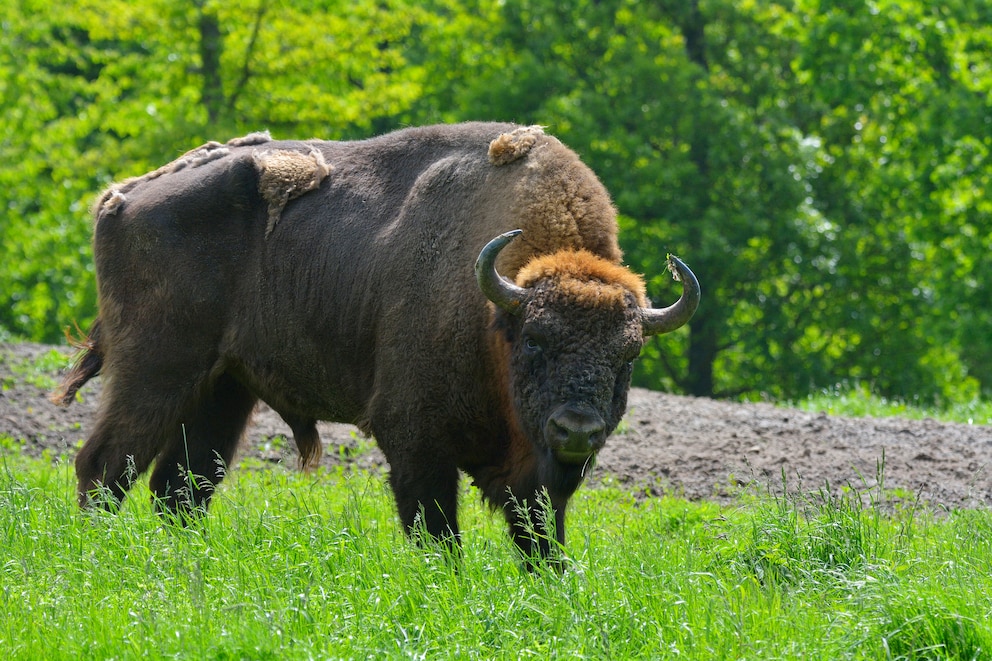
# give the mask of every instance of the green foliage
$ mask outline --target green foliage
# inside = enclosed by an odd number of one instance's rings
[[[648,275],[651,293],[663,301],[675,292],[661,268],[666,251],[680,253],[700,276],[705,296],[688,332],[662,337],[646,349],[634,382],[704,395],[757,395],[793,398],[844,379],[867,381],[880,393],[942,402],[974,399],[981,384],[989,390],[987,292],[974,251],[989,243],[992,225],[980,198],[988,173],[989,74],[977,50],[989,40],[987,22],[974,4],[932,6],[907,0],[846,8],[830,4],[755,2],[634,3],[530,2],[494,6],[479,2],[457,26],[463,49],[442,38],[427,45],[433,98],[444,98],[452,109],[440,119],[466,119],[483,112],[492,117],[545,124],[585,158],[613,192],[619,208],[627,262]],[[967,173],[966,179],[936,181],[935,174]],[[935,204],[944,186],[955,188],[945,205]],[[949,212],[969,217],[964,225]]]
[[[542,124],[578,151],[611,190],[620,213],[626,262],[647,275],[652,298],[667,302],[678,290],[661,268],[667,251],[681,255],[699,276],[705,297],[689,328],[651,342],[635,376],[636,384],[706,395],[795,399],[845,380],[865,383],[883,397],[919,398],[930,403],[966,402],[992,390],[992,268],[986,254],[992,240],[991,71],[986,55],[992,44],[992,6],[988,2],[900,0],[846,3],[805,0],[617,2],[452,0],[314,3],[306,0],[252,3],[64,0],[55,5],[16,0],[0,8],[0,125],[5,128],[0,144],[0,301],[0,334],[54,342],[74,320],[85,326],[95,315],[96,291],[88,245],[90,199],[113,179],[144,172],[207,140],[268,128],[279,137],[357,138],[411,123],[488,118]]]
[[[863,383],[842,383],[828,389],[822,389],[801,400],[789,402],[788,406],[810,411],[824,412],[829,414],[857,417],[867,416],[878,417],[897,417],[913,419],[931,418],[948,422],[988,425],[992,423],[992,402],[976,398],[945,403],[938,405],[927,404],[918,397],[912,399],[892,398],[882,396]]]
[[[290,138],[300,134],[348,137],[391,126],[391,118],[420,93],[420,68],[407,64],[401,47],[423,15],[420,10],[400,3],[352,2],[319,9],[303,3],[291,6],[233,3],[111,0],[107,2],[65,1],[55,5],[15,0],[0,10],[3,33],[0,42],[0,124],[5,128],[0,147],[0,205],[6,212],[0,228],[0,298],[12,304],[0,307],[0,334],[56,343],[74,322],[85,328],[95,316],[96,292],[89,242],[91,227],[88,210],[97,193],[115,179],[141,174],[206,141],[266,129]]]
[[[29,460],[11,452],[0,459],[0,540],[8,560],[0,564],[0,643],[9,659],[132,658],[546,658],[979,659],[992,647],[987,617],[992,604],[992,517],[983,511],[949,512],[937,518],[916,510],[887,515],[880,501],[839,493],[815,502],[790,499],[744,500],[728,508],[670,498],[638,499],[610,488],[580,491],[572,506],[566,572],[521,570],[500,521],[474,497],[464,498],[464,556],[455,562],[433,548],[421,549],[403,539],[384,480],[356,473],[319,473],[307,476],[278,469],[236,471],[224,482],[209,516],[186,527],[163,524],[139,489],[118,514],[77,511],[69,466]]]

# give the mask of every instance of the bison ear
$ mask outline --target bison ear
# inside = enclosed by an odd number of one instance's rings
[[[673,331],[684,325],[690,320],[697,308],[700,300],[700,289],[697,279],[689,268],[679,259],[673,255],[668,255],[668,268],[672,273],[674,279],[682,283],[683,291],[679,300],[671,306],[661,309],[641,308],[642,320],[642,331],[645,336],[661,334]]]
[[[475,274],[480,289],[485,296],[498,307],[510,314],[515,315],[519,314],[522,304],[526,301],[528,294],[526,289],[519,287],[502,276],[496,270],[495,263],[500,251],[523,231],[518,229],[504,233],[489,241],[481,251],[475,263]]]

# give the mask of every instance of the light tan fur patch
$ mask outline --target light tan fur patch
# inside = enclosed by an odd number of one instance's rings
[[[222,158],[226,156],[230,153],[229,149],[218,143],[209,143],[203,147],[188,153],[182,158],[172,163],[172,167],[166,172],[160,173],[163,174],[179,171],[187,167],[194,168],[199,167],[214,160]]]
[[[529,287],[543,279],[551,279],[558,289],[585,307],[613,307],[625,304],[624,295],[628,292],[634,294],[640,306],[646,306],[646,291],[643,279],[625,267],[603,259],[585,250],[563,250],[555,253],[534,258],[520,270],[516,278],[516,284],[521,287]]]
[[[519,159],[527,154],[540,136],[544,135],[543,127],[536,125],[518,128],[509,133],[501,134],[489,144],[488,155],[490,162],[497,166],[504,165]]]
[[[261,144],[272,140],[270,133],[267,131],[260,131],[248,134],[244,136],[232,139],[227,142],[228,146],[232,147],[251,146]]]
[[[323,154],[316,149],[312,148],[306,153],[290,150],[277,150],[257,151],[252,155],[259,173],[258,190],[268,203],[268,220],[266,230],[266,238],[270,235],[278,222],[285,206],[289,201],[317,188],[334,167],[325,162]]]
[[[115,188],[110,188],[101,199],[98,214],[99,217],[116,214],[119,209],[123,206],[126,201],[125,195]]]

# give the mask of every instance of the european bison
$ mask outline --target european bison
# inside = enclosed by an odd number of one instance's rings
[[[90,505],[99,490],[119,500],[154,460],[150,486],[161,509],[178,512],[206,506],[233,455],[257,400],[265,400],[292,428],[304,467],[320,458],[316,420],[351,422],[375,438],[387,458],[399,516],[409,533],[420,523],[430,535],[457,547],[456,501],[459,469],[470,475],[488,502],[506,516],[514,541],[526,557],[545,556],[564,536],[564,509],[590,463],[625,411],[632,364],[647,336],[679,329],[692,316],[700,292],[694,275],[676,258],[668,263],[684,289],[680,301],[665,309],[648,308],[642,279],[621,265],[614,209],[603,185],[575,154],[538,127],[469,123],[408,129],[361,142],[273,141],[265,132],[200,147],[154,172],[114,185],[95,204],[94,252],[99,286],[99,314],[84,344],[86,350],[66,376],[56,400],[67,405],[81,385],[99,373],[105,380],[98,421],[76,460],[80,503]],[[553,521],[537,515],[542,497],[551,505]]]

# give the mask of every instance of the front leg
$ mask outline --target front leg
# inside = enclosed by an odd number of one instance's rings
[[[565,540],[565,515],[567,500],[554,498],[545,488],[538,488],[522,499],[508,490],[508,496],[503,508],[509,527],[510,535],[521,554],[528,569],[532,570],[537,566],[549,561],[556,566],[560,561]]]
[[[460,535],[457,522],[458,468],[452,463],[446,462],[433,453],[417,458],[406,452],[399,462],[390,458],[390,482],[397,505],[400,518],[409,537],[420,540],[419,533],[424,532],[432,538],[451,550],[457,550],[460,545]]]
[[[565,538],[565,515],[568,501],[581,479],[581,472],[556,465],[548,456],[543,462],[536,452],[519,452],[515,461],[506,466],[478,467],[470,471],[485,500],[504,514],[509,527],[509,532],[529,571],[541,565],[560,566]]]

